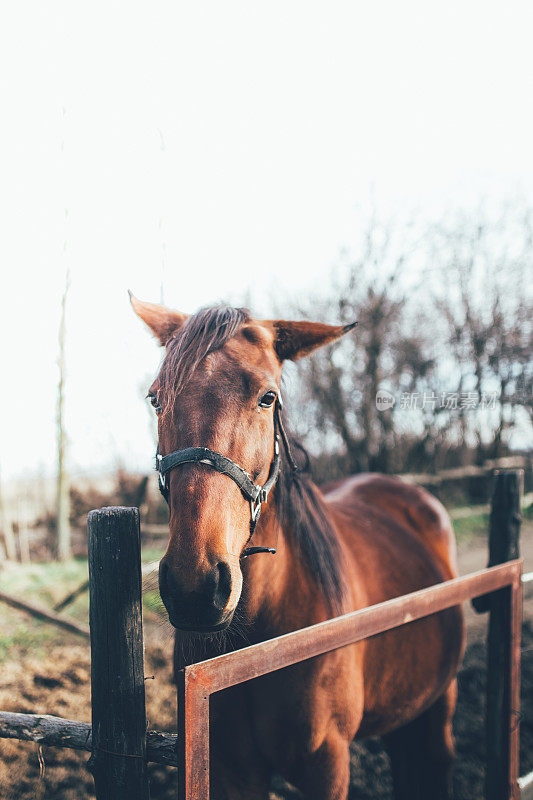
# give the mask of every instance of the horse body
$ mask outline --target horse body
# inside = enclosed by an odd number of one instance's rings
[[[349,570],[356,598],[355,608],[367,606],[423,588],[455,576],[455,540],[445,509],[424,490],[383,475],[369,475],[352,478],[326,496],[341,535],[350,554]],[[463,635],[460,610],[456,608],[369,639],[366,649],[363,672],[365,703],[359,734],[381,734],[401,725],[418,715],[440,695],[455,673],[462,653]],[[448,549],[447,559],[442,558],[445,545]],[[403,512],[404,507],[409,510],[407,518]]]
[[[246,503],[230,478],[196,462],[171,471],[166,489],[170,508],[170,542],[160,568],[160,591],[176,631],[174,662],[176,670],[226,649],[258,642],[449,579],[455,575],[455,546],[451,526],[444,508],[424,490],[387,476],[363,475],[330,484],[321,493],[309,480],[287,472],[286,464],[257,525],[251,523]],[[353,738],[383,734],[391,760],[396,800],[450,800],[453,750],[451,724],[456,692],[455,676],[462,656],[464,635],[461,609],[453,608],[219,693],[211,698],[211,795],[214,800],[267,800],[272,773],[278,772],[301,790],[308,800],[347,800],[349,781],[349,745]],[[273,461],[272,394],[277,392],[283,358],[294,358],[344,334],[348,328],[308,323],[258,323],[231,309],[221,334],[220,316],[199,315],[188,324],[183,314],[135,301],[134,308],[167,347],[167,357],[150,393],[161,412],[163,400],[170,413],[159,413],[159,451],[167,454],[182,448],[207,447],[245,466],[257,485],[265,484]],[[277,547],[277,554],[241,558],[252,531],[254,546]],[[223,633],[191,638],[190,629]],[[180,370],[178,392],[172,384],[173,369]],[[201,357],[189,358],[197,344],[202,348]]]
[[[345,798],[349,773],[349,744],[353,739],[399,732],[405,741],[396,759],[408,775],[408,783],[397,785],[398,798],[448,797],[452,752],[451,723],[456,691],[454,678],[462,656],[464,642],[462,612],[456,607],[234,688],[213,697],[212,747],[213,771],[221,798],[264,799],[274,770],[283,775],[312,798]],[[324,500],[343,545],[343,563],[350,591],[344,611],[356,610],[455,577],[455,542],[448,516],[438,501],[423,489],[383,475],[354,476],[325,489]],[[259,642],[327,619],[332,615],[311,582],[287,531],[278,532],[274,508],[265,516],[258,541],[271,543],[278,534],[278,557],[250,560],[245,570],[245,584],[256,587],[252,595],[242,597],[242,612],[247,621],[248,643]],[[413,750],[405,727],[427,712]],[[432,791],[431,795],[417,794],[412,785],[413,772],[424,780],[420,762],[425,761],[426,783],[421,783],[421,792]],[[181,645],[182,635],[177,631],[176,670],[185,666]],[[203,649],[189,654],[188,663],[211,654]],[[394,759],[394,734],[388,747]],[[214,655],[219,643],[213,641]]]

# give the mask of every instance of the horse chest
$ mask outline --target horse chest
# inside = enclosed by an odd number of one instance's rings
[[[226,741],[245,738],[271,764],[279,771],[285,772],[319,747],[334,725],[348,741],[354,736],[362,715],[363,692],[361,683],[356,680],[354,667],[355,655],[346,650],[343,654],[333,654],[311,660],[263,677],[225,693],[221,693],[213,720],[213,746],[223,749]]]

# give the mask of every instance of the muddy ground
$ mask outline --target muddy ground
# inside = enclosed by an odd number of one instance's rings
[[[0,709],[32,713],[48,713],[84,721],[90,721],[90,661],[88,645],[55,646],[45,657],[0,663]],[[38,748],[36,744],[0,740],[0,799],[8,800],[87,800],[94,797],[91,776],[84,767],[89,754],[48,747]],[[485,692],[485,619],[468,612],[469,642],[459,679],[459,702],[454,722],[457,752],[455,782],[456,800],[480,800],[483,796]],[[172,685],[170,668],[171,638],[168,630],[146,630],[146,674],[155,678],[146,682],[148,715],[150,728],[175,731],[175,693]],[[378,739],[352,746],[352,775],[349,800],[392,800],[389,763]],[[521,774],[533,769],[533,596],[527,599],[523,638],[521,750]],[[150,765],[151,795],[154,800],[168,800],[175,797],[175,772],[173,768]],[[461,557],[462,573],[484,566],[485,552],[483,548],[470,548]],[[295,798],[300,796],[278,780],[273,788],[272,800]],[[528,569],[532,569],[529,536],[526,542]]]
[[[89,689],[89,663],[87,647],[63,647],[44,660],[13,665],[10,676],[0,692],[0,708],[31,713],[49,713],[81,720],[90,720]],[[40,768],[38,747],[34,744],[2,740],[0,744],[0,783],[2,800],[83,800],[94,797],[91,777],[84,767],[89,754],[49,747],[42,747],[42,769]],[[478,640],[469,645],[459,679],[459,701],[455,721],[457,760],[455,780],[457,800],[474,800],[483,797],[485,651],[483,640]],[[389,764],[379,739],[352,745],[352,776],[349,800],[392,800]],[[148,713],[151,727],[162,730],[175,730],[175,701],[167,655],[162,647],[155,646],[147,654],[147,674],[155,674],[155,680],[147,682]],[[521,773],[533,770],[533,657],[524,656],[522,690]],[[151,794],[153,799],[168,800],[175,797],[175,769],[150,764]],[[271,799],[300,797],[278,781]],[[524,648],[533,649],[533,627],[528,622],[524,627]]]

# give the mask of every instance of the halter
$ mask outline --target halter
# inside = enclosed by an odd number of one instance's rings
[[[236,483],[245,498],[249,501],[250,511],[250,533],[246,545],[252,537],[260,516],[262,503],[266,503],[270,492],[277,480],[280,469],[280,436],[285,447],[290,465],[293,470],[298,469],[292,455],[287,435],[283,426],[281,413],[282,407],[282,399],[278,393],[274,408],[274,453],[266,482],[262,486],[254,483],[249,474],[241,467],[229,458],[206,447],[192,447],[178,450],[164,456],[156,453],[156,468],[158,472],[159,488],[168,504],[169,499],[168,472],[176,467],[186,463],[204,464],[229,477]],[[240,558],[259,553],[276,554],[276,547],[245,547]]]

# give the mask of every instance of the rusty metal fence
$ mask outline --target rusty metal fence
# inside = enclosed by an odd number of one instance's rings
[[[209,796],[209,697],[213,693],[248,680],[406,624],[478,596],[499,592],[508,620],[507,632],[501,644],[508,668],[500,675],[502,695],[505,699],[502,710],[503,748],[499,756],[505,779],[499,798],[518,798],[519,693],[521,600],[521,560],[515,560],[409,594],[255,645],[186,667],[180,674],[178,688],[178,762],[179,800],[206,800]]]
[[[0,736],[91,751],[89,766],[95,776],[97,800],[148,800],[147,760],[178,766],[178,800],[209,800],[209,697],[218,691],[407,624],[476,597],[479,611],[489,611],[487,725],[488,765],[486,800],[517,800],[532,781],[530,775],[519,780],[520,649],[522,583],[522,561],[517,557],[521,479],[519,472],[497,475],[490,530],[497,530],[507,544],[491,553],[492,567],[467,575],[186,667],[178,676],[178,734],[146,732],[141,601],[140,535],[137,509],[115,508],[91,512],[89,523],[90,551],[92,670],[92,725],[45,715],[0,713]]]

